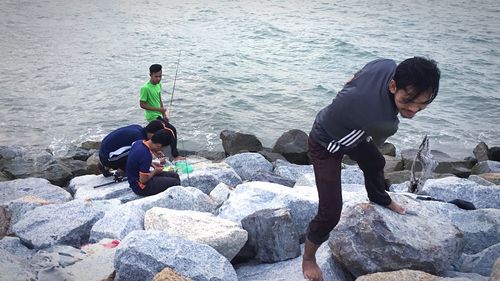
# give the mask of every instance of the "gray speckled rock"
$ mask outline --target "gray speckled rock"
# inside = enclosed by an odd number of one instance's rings
[[[114,272],[114,258],[116,251],[116,247],[110,239],[104,239],[98,243],[86,245],[81,249],[84,254],[79,261],[76,262],[61,269],[62,272],[69,277],[68,280],[79,281],[97,281],[106,280],[108,276]]]
[[[91,200],[99,200],[118,199],[123,202],[127,202],[141,198],[141,196],[137,195],[131,190],[127,181],[112,184],[95,188],[93,187],[95,186],[113,181],[113,177],[106,178],[101,175],[86,175],[84,176],[76,177],[71,180],[68,187],[74,194],[74,199]]]
[[[272,263],[295,258],[301,254],[299,236],[292,222],[291,216],[288,209],[266,209],[258,211],[244,218],[241,223],[243,228],[248,231],[248,240],[247,247],[252,248],[252,252],[256,253],[255,258],[263,262]]]
[[[9,233],[13,233],[11,227],[21,219],[25,214],[34,209],[41,206],[51,204],[47,201],[35,196],[26,196],[10,201],[6,209],[10,217],[10,222]]]
[[[195,170],[191,173],[187,174],[180,174],[181,184],[184,186],[191,186],[197,188],[206,194],[208,194],[220,183],[224,183],[230,186],[234,187],[242,182],[240,176],[231,168],[226,168],[222,169],[216,168],[207,168],[209,169]]]
[[[306,174],[314,173],[313,166],[311,165],[299,165],[290,163],[286,161],[281,160],[277,159],[275,163],[275,167],[274,172],[276,174],[292,181],[295,182],[303,175]]]
[[[229,261],[210,246],[187,240],[181,237],[171,236],[164,232],[160,231],[134,231],[127,236],[120,244],[116,253],[114,264],[116,272],[115,281],[138,280],[152,280],[156,274],[166,267],[170,268],[177,272],[181,275],[195,280],[204,281],[237,281],[236,273]]]
[[[0,240],[0,249],[6,251],[15,256],[19,258],[27,259],[31,257],[35,252],[34,250],[29,249],[24,245],[22,244],[20,239],[17,237],[11,237],[7,236]]]
[[[463,232],[465,245],[464,246],[464,253],[469,254],[475,254],[495,244],[500,243],[500,209],[482,209],[470,211],[466,211],[456,208],[448,207],[448,214],[443,212],[443,214],[448,216],[456,227],[457,227]]]
[[[488,186],[495,185],[495,184],[477,175],[470,175],[468,178],[469,181],[471,181],[475,182],[480,185],[484,186]]]
[[[224,160],[228,165],[230,165],[243,180],[250,180],[254,174],[260,171],[267,171],[269,172],[273,170],[273,165],[268,161],[259,153],[241,153],[229,157]]]
[[[304,279],[301,266],[302,262],[302,257],[296,257],[298,258],[280,262],[268,264],[255,264],[255,262],[251,262],[240,264],[235,266],[239,281],[253,281],[260,280],[287,281],[303,281]],[[331,253],[327,243],[323,243],[318,250],[316,256],[316,260],[322,271],[323,275],[325,281],[350,281],[350,278],[346,278],[346,274],[341,267],[341,265],[332,259]]]
[[[420,193],[438,199],[445,201],[450,201],[456,199],[462,199],[473,203],[476,208],[500,208],[500,186],[481,186],[475,182],[460,178],[452,177],[447,177],[440,179],[430,179],[426,181]]]
[[[486,160],[488,161],[482,161],[473,166],[471,170],[472,174],[494,173],[499,173],[500,171],[500,162],[498,161]]]
[[[94,224],[90,232],[90,242],[97,242],[105,238],[116,239],[123,239],[131,232],[135,230],[143,230],[144,216],[145,211],[139,207],[128,204],[124,204],[108,212],[99,220]]]
[[[277,184],[261,182],[248,182],[238,186],[225,203],[219,208],[219,216],[240,223],[243,218],[259,210],[279,208],[286,208],[290,209],[294,225],[302,239],[305,235],[308,224],[317,211],[317,191],[309,187],[301,187],[291,188]]]
[[[359,167],[357,166],[346,165],[346,168],[341,170],[341,180],[342,184],[355,184],[364,185],[364,177],[363,173]]]
[[[211,191],[209,195],[214,201],[217,205],[217,207],[219,207],[228,199],[230,195],[234,190],[235,189],[223,183],[220,183]]]
[[[289,162],[303,165],[308,164],[308,158],[307,154],[308,148],[308,135],[304,132],[298,129],[294,129],[286,132],[281,135],[277,140],[273,147],[272,152],[282,154]]]
[[[489,278],[476,273],[468,273],[453,271],[448,271],[440,275],[442,276],[440,277],[447,278],[442,281],[457,281],[461,280],[466,281],[489,281]],[[450,279],[450,278],[454,278],[455,279]]]
[[[49,203],[63,203],[72,200],[71,194],[60,187],[52,184],[47,180],[40,178],[27,178],[25,179],[20,179],[9,181],[0,182],[0,205],[7,206],[12,201],[27,196],[35,196],[47,201]]]
[[[144,197],[142,199],[125,203],[134,206],[139,206],[142,210],[146,211],[154,207],[160,207],[179,210],[191,210],[203,212],[215,213],[216,208],[216,204],[209,196],[198,189],[193,187],[174,186],[161,193],[152,196]]]
[[[404,280],[421,281],[479,281],[481,280],[472,280],[468,278],[459,277],[453,278],[443,277],[439,277],[422,271],[406,269],[401,270],[385,272],[380,272],[364,275],[356,279],[356,281],[400,281]]]
[[[298,179],[295,183],[294,187],[301,186],[308,186],[316,188],[315,176],[314,173],[306,173],[304,174],[298,178]]]
[[[15,281],[36,280],[36,275],[31,270],[27,260],[13,255],[6,250],[0,249],[0,280],[5,281]]]
[[[55,204],[39,207],[27,213],[22,219],[12,226],[12,229],[23,242],[30,247],[38,249],[49,247],[56,244],[63,244],[78,247],[88,242],[91,228],[96,221],[103,216],[103,212],[96,210],[91,203],[79,200],[75,200],[62,204]]]
[[[460,272],[476,273],[480,274],[484,276],[490,276],[492,272],[492,269],[496,259],[500,257],[500,243],[493,245],[478,253],[473,255],[469,255],[465,254],[462,259],[462,264],[460,268]]]
[[[223,149],[227,155],[233,155],[238,153],[241,151],[249,151],[256,152],[262,150],[262,144],[255,135],[242,133],[229,130],[223,130],[220,134],[220,138],[222,142]]]
[[[264,171],[258,171],[257,173],[253,175],[250,181],[258,181],[274,183],[286,186],[293,187],[295,183],[294,181],[287,179],[272,172]]]
[[[374,204],[362,203],[344,208],[340,222],[330,234],[329,244],[335,257],[353,274],[357,276],[375,272],[396,270],[404,268],[409,268],[434,273],[439,273],[448,270],[452,262],[458,258],[462,251],[464,243],[462,232],[452,224],[448,218],[425,205],[418,200],[399,194],[390,194],[393,199],[407,208],[408,214],[400,215],[386,208]]]
[[[235,222],[220,218],[209,213],[185,210],[175,210],[155,207],[147,211],[144,218],[144,226],[145,230],[161,230],[173,236],[179,236],[189,240],[208,245],[212,247],[229,260],[233,259],[246,242],[248,237],[247,232],[243,229]]]

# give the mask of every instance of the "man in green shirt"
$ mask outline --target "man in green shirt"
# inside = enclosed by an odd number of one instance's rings
[[[141,87],[140,94],[140,107],[145,110],[145,117],[148,122],[159,118],[168,118],[161,97],[161,92],[162,88],[160,83],[162,76],[162,66],[158,64],[154,64],[149,67],[150,75],[150,80]]]
[[[172,134],[173,138],[172,142],[170,144],[172,157],[174,161],[185,160],[185,157],[179,155],[177,148],[177,133],[176,129],[169,121],[170,109],[165,109],[162,100],[161,95],[162,87],[160,82],[162,78],[162,66],[159,64],[152,64],[149,69],[150,80],[141,87],[140,94],[140,107],[145,110],[145,117],[148,122],[158,119],[164,124],[166,130]]]

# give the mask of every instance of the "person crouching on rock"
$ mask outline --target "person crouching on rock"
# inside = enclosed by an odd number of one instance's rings
[[[127,161],[126,175],[130,186],[133,192],[141,196],[147,196],[157,194],[164,191],[170,187],[180,185],[180,179],[178,174],[174,172],[167,172],[163,171],[163,165],[153,162],[153,157],[165,147],[169,145],[173,141],[173,136],[171,132],[166,130],[157,131],[150,140],[141,140],[134,142],[130,150]]]
[[[405,209],[391,199],[386,190],[384,175],[385,159],[376,147],[397,132],[399,122],[398,113],[404,118],[412,118],[418,112],[426,108],[434,99],[438,93],[440,73],[435,61],[415,56],[406,60],[397,65],[392,59],[380,59],[370,62],[347,82],[330,104],[318,113],[309,136],[308,153],[313,165],[319,198],[318,212],[309,225],[303,257],[302,268],[304,276],[307,280],[323,281],[322,273],[316,262],[315,255],[320,245],[328,239],[330,231],[336,226],[340,219],[342,207],[341,176],[341,163],[344,153],[357,162],[364,175],[365,185],[369,200],[401,214],[405,214]]]
[[[125,172],[129,151],[132,145],[132,143],[138,140],[146,140],[151,138],[156,132],[165,128],[162,122],[158,120],[151,121],[144,129],[141,125],[131,125],[119,128],[108,134],[101,142],[99,150],[99,158],[100,162],[98,165],[100,172],[106,177],[111,176],[110,168],[117,170],[115,175],[123,176]]]

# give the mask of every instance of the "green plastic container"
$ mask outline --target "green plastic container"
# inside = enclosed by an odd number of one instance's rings
[[[191,173],[193,171],[193,167],[186,162],[184,161],[179,161],[175,163],[176,168],[178,173]]]

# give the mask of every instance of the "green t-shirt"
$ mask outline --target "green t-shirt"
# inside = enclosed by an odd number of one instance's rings
[[[159,108],[162,105],[160,104],[161,98],[161,83],[154,85],[149,81],[143,85],[140,91],[140,101],[144,101],[150,106]],[[148,122],[155,120],[158,116],[162,117],[162,114],[160,112],[148,110],[144,111],[145,117]]]

